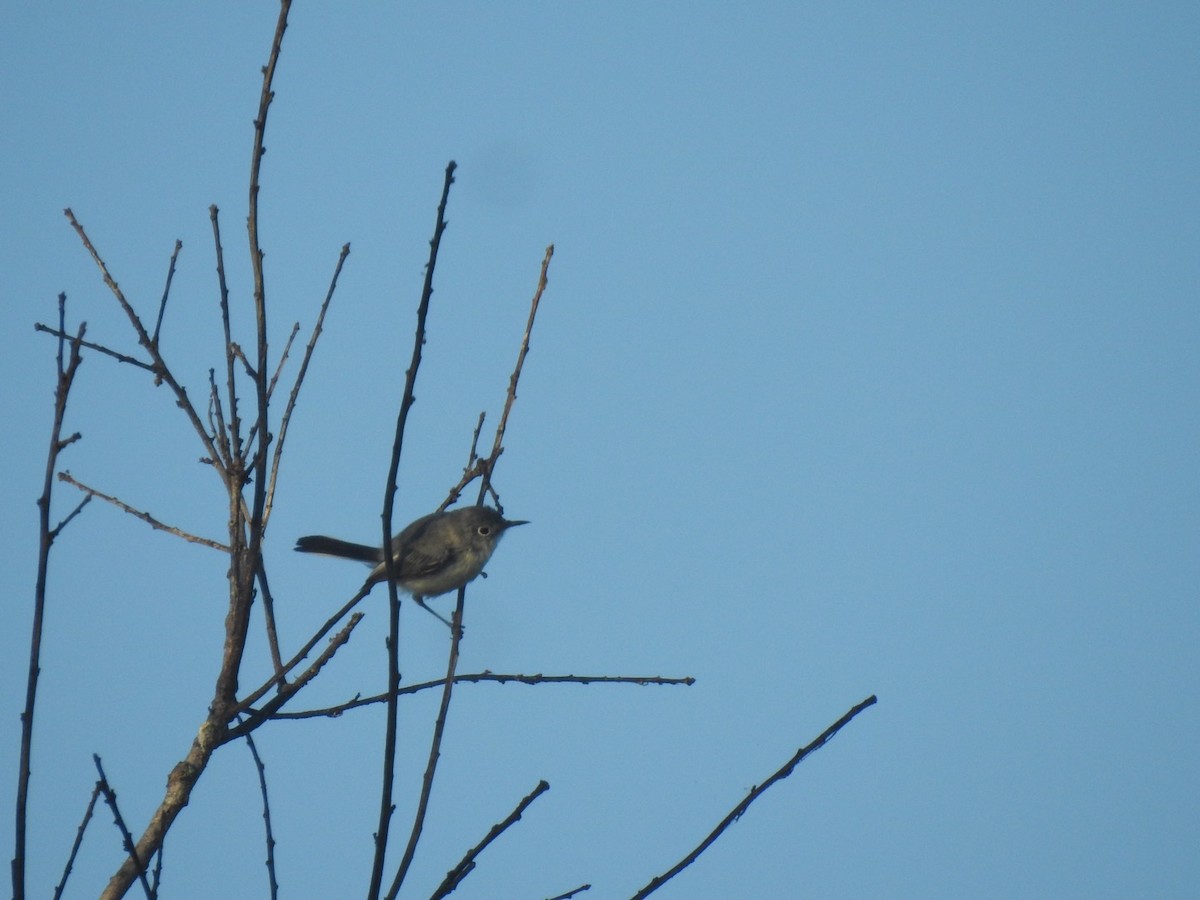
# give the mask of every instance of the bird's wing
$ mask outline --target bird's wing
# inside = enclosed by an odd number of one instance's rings
[[[459,549],[443,544],[436,547],[435,552],[424,552],[410,547],[398,560],[398,577],[404,581],[423,578],[439,573],[452,566],[460,555]]]

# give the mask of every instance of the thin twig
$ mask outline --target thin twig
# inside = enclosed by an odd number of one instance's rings
[[[256,576],[260,589],[264,615],[264,625],[268,641],[269,648],[276,673],[281,673],[283,668],[274,611],[274,599],[270,589],[263,560],[259,558],[256,572]],[[284,681],[281,674],[279,674],[280,684]]]
[[[276,368],[268,385],[268,400],[273,399],[274,391],[281,375],[283,369],[289,357],[291,349],[295,339],[299,332],[300,326],[299,322],[294,322],[280,355]]]
[[[70,391],[82,360],[80,349],[86,329],[82,322],[75,337],[69,340],[69,357],[64,362],[64,350],[68,342],[65,337],[59,337],[56,358],[56,379],[53,420],[44,473],[43,490],[37,502],[39,543],[25,703],[21,716],[21,736],[19,770],[15,812],[14,854],[11,865],[14,900],[25,900],[26,833],[34,719],[40,666],[40,653],[46,602],[49,555],[54,542],[63,527],[79,511],[79,507],[52,530],[50,523],[53,477],[61,452],[78,438],[77,434],[65,440],[61,437]],[[58,295],[59,334],[65,336],[65,316],[66,294]]]
[[[547,899],[550,900],[569,900],[579,894],[590,890],[592,886],[589,882],[563,893]]]
[[[103,768],[101,760],[98,754],[93,754],[94,763],[100,776],[98,786],[114,816],[114,822],[122,836],[123,848],[133,861],[137,868],[137,876],[143,887],[147,898],[152,898],[154,894],[146,877],[146,871],[144,863],[140,862],[132,835],[125,823],[118,806],[116,793],[110,786]]]
[[[215,380],[215,370],[210,367],[208,371],[210,397],[208,407],[209,424],[214,443],[226,466],[232,468],[232,462],[234,455],[229,443],[229,433],[227,429],[220,393]]]
[[[496,824],[476,846],[470,849],[462,859],[448,874],[431,896],[431,900],[439,900],[449,895],[474,868],[476,859],[483,850],[501,834],[519,820],[524,812],[532,802],[549,789],[549,783],[542,779],[532,792],[522,799],[510,814],[501,822]]]
[[[92,350],[115,359],[120,362],[129,364],[151,372],[155,371],[154,365],[115,351],[105,346],[88,341],[80,341],[81,347]],[[61,340],[65,338],[70,340],[71,336],[37,322],[34,326],[35,331],[45,333],[57,337]]]
[[[130,506],[117,498],[99,491],[80,482],[67,472],[58,472],[58,480],[72,485],[83,491],[90,497],[96,497],[115,506],[150,525],[154,529],[166,532],[192,543],[203,545],[224,552],[229,552],[229,547],[211,539],[200,537],[184,531],[174,526],[167,525],[148,513]]]
[[[160,846],[158,850],[155,854],[155,864],[151,882],[151,886],[152,896],[157,900],[159,888],[161,883],[161,878],[164,856],[164,847]]]
[[[219,209],[214,203],[209,209],[217,265],[218,295],[223,333],[226,369],[225,402],[228,406],[228,429],[223,418],[221,396],[214,388],[213,395],[222,443],[226,444],[230,471],[237,471],[243,462],[236,377],[235,358],[235,346],[232,336],[229,303],[229,292],[225,272],[219,220]]]
[[[273,712],[278,710],[316,676],[342,645],[348,641],[351,634],[363,617],[363,613],[354,613],[341,631],[331,638],[326,648],[309,667],[291,683],[281,684],[279,691],[259,712],[248,712],[247,720],[228,730],[223,742],[248,734],[268,719]]]
[[[400,601],[396,579],[394,553],[385,552],[384,561],[389,601],[388,690],[390,697],[387,705],[379,815],[367,900],[377,900],[381,888],[393,807],[392,799],[397,738],[397,706],[395,694],[400,679],[398,650]],[[405,377],[405,384],[398,413],[393,446],[386,483],[382,515],[383,548],[390,548],[392,544],[392,524],[395,496],[398,489],[398,471],[408,414],[414,401],[414,391],[426,333],[426,322],[433,289],[433,282],[441,239],[447,226],[445,216],[449,193],[454,180],[455,162],[451,160],[447,165],[419,303],[412,355]]]
[[[282,451],[288,432],[292,415],[297,403],[300,390],[321,333],[325,317],[335,291],[338,279],[350,251],[350,244],[346,243],[342,248],[328,290],[320,308],[280,422],[279,433],[275,442],[264,516],[269,519],[281,461]],[[271,387],[273,392],[274,386],[273,380]],[[290,348],[291,338],[287,344]]]
[[[547,246],[541,267],[538,283],[531,304],[526,326],[515,366],[510,379],[504,407],[496,431],[492,450],[485,468],[479,496],[481,502],[486,493],[491,489],[491,478],[495,463],[502,452],[502,444],[509,416],[517,395],[517,387],[526,357],[530,348],[530,338],[540,302],[548,281],[548,268],[554,253],[554,244]]]
[[[83,817],[78,827],[74,841],[63,870],[62,878],[56,887],[53,896],[53,900],[57,900],[61,897],[79,851],[85,831],[92,817],[97,800],[101,792],[100,784],[98,781],[93,789]]]
[[[386,896],[387,900],[395,900],[414,858],[417,845],[420,838],[431,795],[433,783],[440,755],[440,750],[453,689],[461,639],[463,632],[463,618],[466,590],[465,586],[458,589],[455,609],[452,617],[451,638],[450,648],[438,715],[434,726],[429,753],[413,824],[404,853],[391,886]],[[389,706],[395,705],[395,698],[391,698]]]
[[[86,494],[83,498],[70,513],[59,522],[50,532],[51,540],[54,541],[63,530],[83,509],[92,499],[92,494]],[[77,439],[81,436],[77,432],[73,437]]]
[[[808,745],[800,748],[794,756],[762,784],[754,787],[747,795],[696,848],[668,871],[654,878],[635,895],[633,900],[640,900],[652,893],[693,862],[735,821],[740,818],[754,801],[775,783],[791,775],[796,765],[811,753],[823,746],[843,727],[864,710],[877,702],[876,696],[872,695],[852,708]]]
[[[486,411],[481,411],[478,418],[472,437],[467,466],[464,468],[464,472],[471,470],[478,458],[478,444],[484,422],[486,415]]]
[[[157,346],[171,286],[175,272],[177,260],[182,247],[182,242],[177,239],[170,260],[165,284],[154,329],[151,340]]]
[[[548,282],[548,268],[554,252],[554,245],[548,245],[542,262],[537,287],[531,302],[530,310],[514,370],[511,374],[502,414],[495,433],[492,450],[487,458],[477,457],[477,443],[483,420],[482,412],[476,427],[468,463],[459,481],[448,493],[439,510],[447,508],[458,499],[465,487],[478,477],[482,478],[477,503],[481,503],[490,494],[500,508],[498,495],[491,483],[496,463],[504,451],[502,445],[508,418],[516,398],[516,389],[530,345],[530,338],[541,299]]]
[[[671,686],[676,685],[690,686],[695,683],[694,677],[632,676],[547,675],[501,674],[485,672],[469,674],[455,674],[455,682],[459,684],[493,682],[503,684],[511,681],[522,685],[549,684],[585,684],[597,683]],[[368,697],[359,697],[335,706],[319,709],[279,713],[272,717],[280,719],[301,719],[319,717],[337,718],[347,711],[387,701],[387,694],[379,694]],[[397,689],[400,696],[444,686],[444,678],[406,685]]]
[[[483,463],[478,456],[478,444],[483,424],[485,420],[485,412],[481,410],[473,433],[469,453],[468,462],[458,483],[451,488],[446,497],[438,508],[438,511],[443,511],[458,501],[464,488],[481,475],[484,469]]]
[[[274,900],[278,897],[278,885],[276,877],[274,852],[275,842],[272,830],[265,766],[258,752],[251,734],[246,732],[245,738],[257,771],[263,806],[263,815],[265,831],[266,851],[266,864],[269,880],[269,897]]]
[[[246,712],[255,703],[280,683],[280,679],[302,662],[321,639],[341,621],[369,592],[373,585],[368,582],[340,609],[324,623],[290,660],[283,664],[283,668],[260,686],[245,696],[231,711],[231,716]]]
[[[104,261],[69,207],[64,213],[96,264],[104,281],[128,318],[138,337],[139,343],[150,354],[153,364],[151,370],[169,386],[176,397],[177,404],[185,413],[209,455],[210,463],[228,488],[228,474],[221,462],[201,419],[185,390],[170,371],[156,346],[152,341],[139,317],[110,273]]]

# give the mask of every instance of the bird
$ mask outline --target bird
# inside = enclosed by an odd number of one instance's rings
[[[452,628],[451,623],[425,604],[425,600],[459,589],[479,576],[505,532],[510,528],[529,523],[525,520],[506,520],[498,510],[485,506],[473,506],[432,513],[410,523],[392,539],[392,552],[395,581],[400,588],[410,593],[417,604]],[[321,554],[361,561],[374,566],[367,578],[364,589],[386,580],[387,574],[382,547],[354,543],[323,535],[309,535],[298,538],[295,548],[297,552]]]

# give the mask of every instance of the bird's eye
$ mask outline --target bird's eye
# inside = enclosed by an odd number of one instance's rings
[[[480,535],[485,536],[489,535],[491,532],[491,526],[483,525],[479,526],[477,530]]]

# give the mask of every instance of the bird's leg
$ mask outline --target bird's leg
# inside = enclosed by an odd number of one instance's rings
[[[413,595],[412,598],[417,605],[431,614],[453,631],[453,626],[451,622],[428,606],[426,604],[423,597],[419,595]]]

